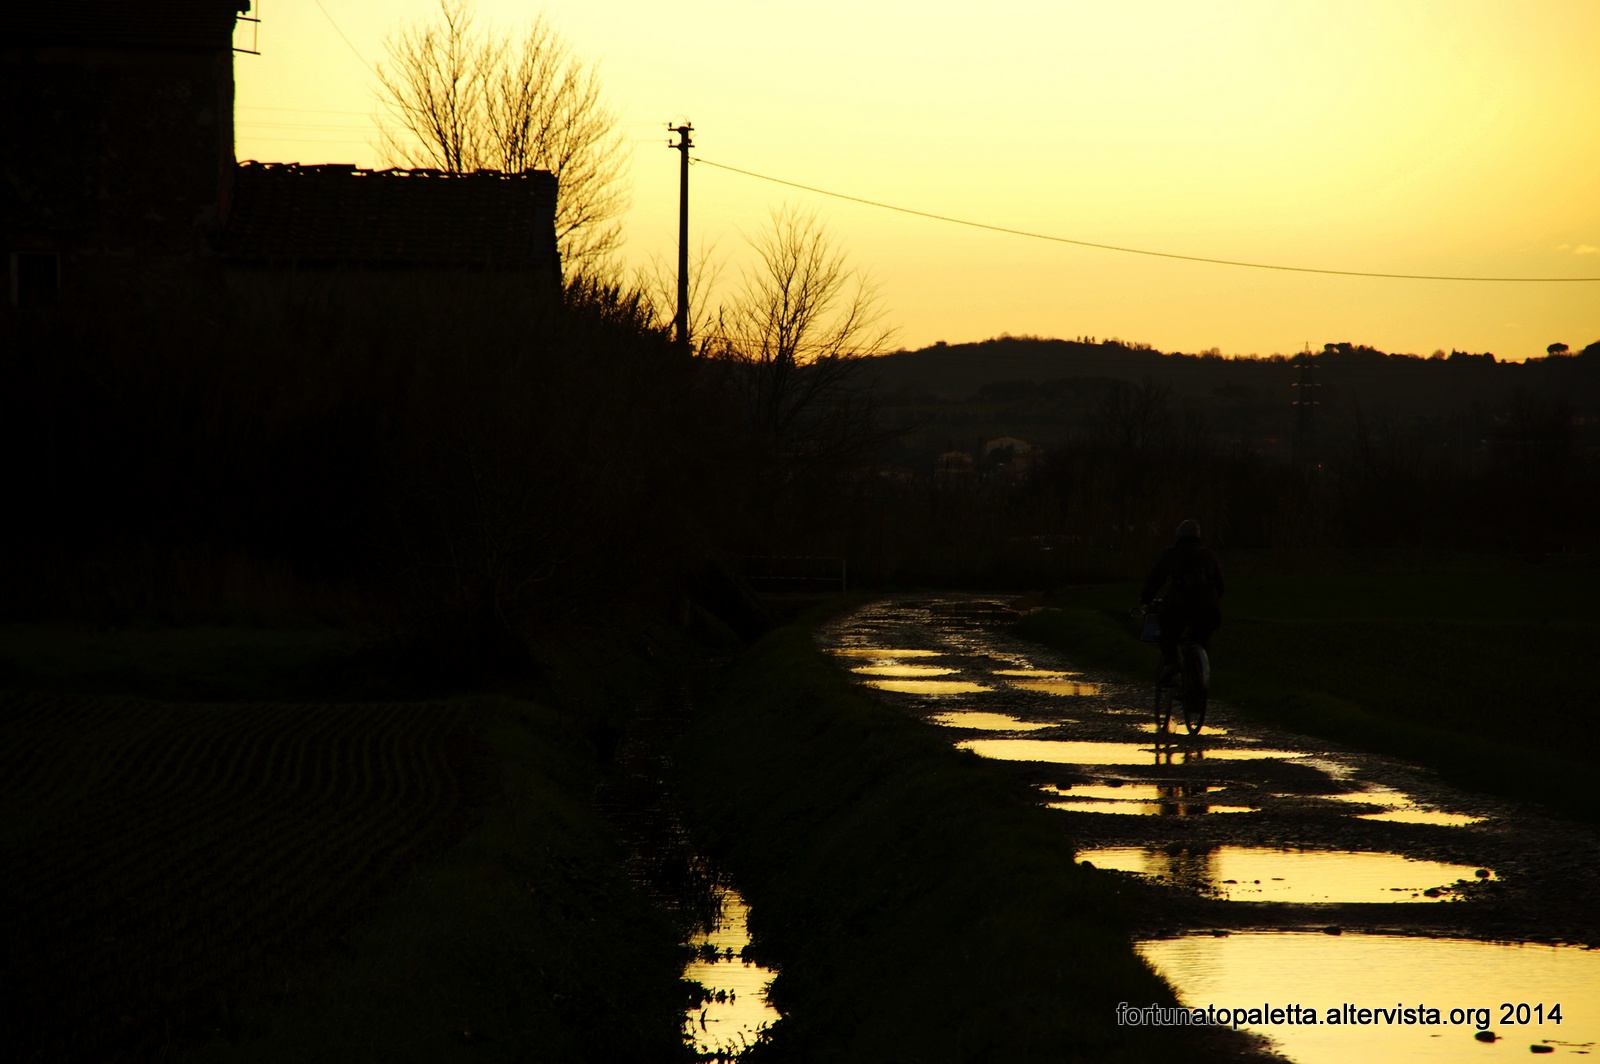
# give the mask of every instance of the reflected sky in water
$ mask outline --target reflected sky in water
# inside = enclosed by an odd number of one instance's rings
[[[854,667],[851,671],[857,674],[871,676],[915,678],[947,675],[957,672],[955,668],[928,665],[886,664]]]
[[[1113,847],[1081,851],[1078,857],[1099,867],[1143,874],[1231,901],[1263,901],[1305,903],[1410,902],[1444,900],[1453,896],[1452,886],[1461,880],[1476,881],[1475,867],[1411,859],[1392,853],[1333,851],[1294,851],[1223,845],[1209,851],[1167,850],[1137,847]],[[1426,893],[1431,889],[1441,892],[1431,899]]]
[[[1093,683],[1082,683],[1070,680],[1052,679],[1024,680],[1018,679],[1008,679],[1009,686],[1022,690],[1064,696],[1093,696],[1101,693],[1101,685]]]
[[[1111,801],[1096,799],[1079,799],[1070,798],[1047,803],[1048,808],[1067,811],[1096,813],[1116,815],[1183,816],[1253,812],[1255,808],[1248,806],[1208,804],[1202,800],[1175,799],[1157,802],[1131,801]]]
[[[999,760],[1088,765],[1187,764],[1210,760],[1246,760],[1299,758],[1305,755],[1291,751],[1258,749],[1209,748],[1193,744],[1144,745],[1135,743],[1034,739],[996,739],[966,739],[956,745],[984,756]]]
[[[1483,822],[1486,818],[1472,815],[1447,812],[1422,805],[1405,792],[1383,785],[1371,785],[1367,789],[1325,796],[1330,799],[1343,802],[1381,806],[1382,812],[1357,814],[1357,818],[1379,821],[1450,826],[1465,826]]]
[[[1319,1017],[1347,1002],[1359,1008],[1393,1008],[1397,1002],[1440,1009],[1445,1026],[1329,1025],[1280,1025],[1251,1028],[1272,1038],[1281,1052],[1299,1064],[1382,1064],[1393,1061],[1433,1064],[1533,1058],[1529,1046],[1549,1043],[1556,1058],[1594,1059],[1600,1036],[1600,950],[1376,935],[1258,932],[1140,942],[1137,950],[1176,988],[1180,1001],[1189,1006],[1241,1007],[1295,1004],[1317,1010]],[[1501,1025],[1503,1003],[1528,1004],[1530,1021],[1537,1017],[1531,1006],[1562,1004],[1562,1024]],[[1451,1008],[1489,1008],[1490,1027],[1502,1040],[1491,1045],[1475,1041],[1476,1025],[1447,1025]]]
[[[714,961],[702,955],[688,964],[682,977],[699,983],[714,996],[720,992],[725,1000],[711,1000],[689,1009],[684,1025],[697,1051],[703,1055],[737,1052],[755,1041],[760,1031],[779,1019],[779,1013],[766,1002],[765,994],[776,972],[741,959],[742,952],[750,942],[747,927],[748,908],[739,894],[729,888],[722,900],[722,913],[716,928],[693,936],[688,944],[705,952],[708,945],[716,954]]]
[[[870,647],[835,647],[831,652],[836,655],[846,657],[855,657],[886,660],[921,658],[943,656],[943,652],[930,649],[901,649]]]
[[[883,690],[900,693],[924,695],[943,695],[980,693],[989,692],[991,688],[975,683],[963,681],[896,679],[865,679],[864,684]]]
[[[930,722],[947,727],[1004,732],[1037,730],[1053,727],[1062,722],[1049,723],[1023,720],[1005,714],[977,711],[951,711],[933,715],[928,718]]]
[[[1046,803],[1049,808],[1069,811],[1127,815],[1173,816],[1192,816],[1216,813],[1242,813],[1256,811],[1252,806],[1211,803],[1206,796],[1224,787],[1181,781],[1168,781],[1148,784],[1084,784],[1066,788],[1048,784],[1041,785],[1041,790],[1054,799]]]

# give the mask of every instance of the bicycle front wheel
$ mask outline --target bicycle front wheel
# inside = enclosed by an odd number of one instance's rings
[[[1158,680],[1155,686],[1155,732],[1158,737],[1167,734],[1169,730],[1169,724],[1172,713],[1172,703],[1175,690],[1163,674]]]

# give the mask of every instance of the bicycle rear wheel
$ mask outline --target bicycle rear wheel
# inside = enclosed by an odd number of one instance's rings
[[[1205,653],[1202,647],[1188,647],[1183,660],[1182,688],[1180,697],[1186,730],[1192,735],[1200,733],[1205,720],[1208,698]]]

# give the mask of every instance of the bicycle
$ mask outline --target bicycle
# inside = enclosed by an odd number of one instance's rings
[[[1181,706],[1185,727],[1190,735],[1198,734],[1203,727],[1207,709],[1210,666],[1206,649],[1194,641],[1186,628],[1177,645],[1178,659],[1176,663],[1164,666],[1158,675],[1155,691],[1155,728],[1158,736],[1169,733],[1174,699]],[[1146,607],[1137,607],[1135,612],[1142,612],[1145,620],[1141,641],[1158,644],[1160,640],[1159,618],[1161,601],[1157,600]]]

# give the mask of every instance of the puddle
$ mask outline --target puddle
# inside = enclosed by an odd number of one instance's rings
[[[1063,798],[1090,798],[1106,800],[1135,801],[1154,801],[1171,798],[1179,784],[1128,783],[1113,784],[1106,783],[1075,785],[1067,788],[1046,784],[1041,787],[1046,793]],[[1223,790],[1220,786],[1203,788],[1207,792]],[[1200,789],[1195,787],[1197,797]]]
[[[1391,810],[1381,813],[1358,815],[1358,819],[1393,822],[1448,826],[1466,826],[1483,822],[1487,818],[1463,814],[1457,814],[1421,808]]]
[[[1458,881],[1476,882],[1475,867],[1411,859],[1392,853],[1332,851],[1292,851],[1223,845],[1205,853],[1133,847],[1120,847],[1081,851],[1078,856],[1099,867],[1143,874],[1229,901],[1258,901],[1308,903],[1382,903],[1446,900],[1455,897]]]
[[[1208,737],[1229,735],[1228,728],[1214,726],[1207,723],[1203,734]],[[1152,734],[1158,733],[1154,720],[1143,721],[1138,727],[1140,731]],[[1175,730],[1182,727],[1181,720],[1169,728],[1167,734],[1171,735],[1176,734]],[[1247,738],[1239,738],[1238,742],[1249,742],[1256,741]],[[1150,716],[1149,711],[1140,711],[1140,716]]]
[[[977,711],[953,711],[931,715],[928,720],[941,726],[989,731],[1025,731],[1049,728],[1065,722],[1058,721],[1051,723],[1026,721],[1003,714]]]
[[[1132,743],[1031,739],[969,739],[956,744],[962,748],[972,750],[982,756],[999,760],[1092,765],[1182,764],[1211,760],[1291,759],[1306,756],[1301,753],[1281,750],[1218,748],[1174,744],[1157,747]]]
[[[943,652],[929,649],[901,649],[866,647],[835,647],[831,652],[837,656],[883,659],[921,658],[943,656]]]
[[[892,664],[854,667],[851,672],[862,675],[889,677],[925,677],[951,674],[956,672],[956,668],[926,665],[905,665]]]
[[[1080,674],[1076,671],[1024,669],[1013,669],[991,670],[993,675],[1005,677],[1046,680],[1057,680]]]
[[[1322,772],[1331,779],[1337,781],[1346,781],[1352,779],[1354,772],[1354,768],[1337,761],[1330,760],[1324,757],[1307,758],[1304,763],[1313,767]]]
[[[1255,808],[1247,806],[1215,805],[1199,801],[1177,799],[1161,802],[1129,801],[1110,801],[1099,799],[1069,799],[1047,803],[1048,808],[1067,811],[1125,815],[1168,816],[1195,816],[1199,815],[1254,812]]]
[[[1372,935],[1283,932],[1254,932],[1140,942],[1137,950],[1174,986],[1181,1002],[1191,1007],[1241,1008],[1296,1005],[1315,1012],[1320,1022],[1251,1026],[1251,1030],[1272,1037],[1279,1051],[1299,1064],[1347,1064],[1352,1061],[1400,1061],[1442,1064],[1490,1058],[1528,1058],[1533,1045],[1549,1046],[1556,1056],[1594,1054],[1600,1031],[1600,950]],[[1356,1008],[1418,1008],[1417,1020],[1432,1019],[1425,1010],[1438,1009],[1438,1022],[1326,1023],[1330,1008],[1342,1013],[1346,1002]],[[1480,1019],[1501,1039],[1491,1045],[1474,1040]],[[1552,1023],[1548,1011],[1559,1002],[1562,1023]],[[1520,1005],[1528,1006],[1519,1023]]]
[[[742,959],[742,953],[750,942],[747,930],[748,908],[741,897],[730,888],[721,898],[721,914],[712,930],[697,933],[688,944],[700,951],[684,970],[683,978],[701,984],[709,998],[688,1010],[684,1028],[698,1055],[723,1059],[736,1055],[755,1042],[763,1030],[777,1020],[780,1014],[766,1002],[766,992],[776,972]]]
[[[922,680],[902,679],[865,679],[864,684],[883,690],[900,693],[930,695],[967,694],[989,692],[991,688],[975,683],[966,681]]]
[[[1484,822],[1485,817],[1447,812],[1420,805],[1409,795],[1396,789],[1381,785],[1374,785],[1370,789],[1324,796],[1331,800],[1384,807],[1382,812],[1357,814],[1356,819],[1447,826],[1464,826]]]
[[[1130,743],[1020,739],[970,739],[957,743],[958,747],[971,750],[982,756],[998,760],[1094,765],[1140,764],[1153,762],[1161,756],[1153,748]]]
[[[1063,788],[1047,784],[1040,789],[1056,799],[1047,803],[1048,808],[1070,811],[1128,815],[1191,816],[1212,813],[1239,813],[1255,811],[1255,807],[1210,803],[1205,795],[1226,788],[1174,782],[1157,784],[1089,784]]]
[[[1063,696],[1094,696],[1100,694],[1102,689],[1101,685],[1093,683],[1082,683],[1068,680],[1052,679],[1026,680],[1008,679],[1008,685],[1017,689]]]

